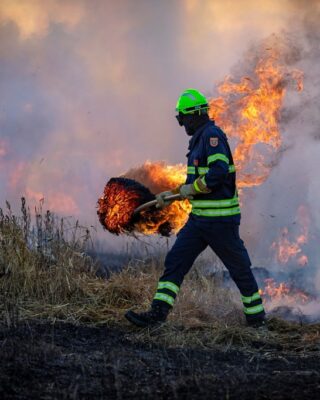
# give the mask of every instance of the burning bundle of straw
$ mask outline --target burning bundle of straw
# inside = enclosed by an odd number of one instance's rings
[[[158,228],[155,233],[159,233],[164,236],[169,236],[172,228],[168,220],[162,223],[163,217],[163,211],[156,209],[154,206],[139,213],[133,213],[140,205],[155,199],[155,195],[151,193],[149,189],[135,180],[122,177],[117,178],[111,178],[105,186],[103,196],[98,201],[98,209],[97,213],[100,221],[104,228],[110,232],[117,235],[122,234],[129,234],[135,231],[140,232],[144,232],[141,226],[154,226]]]

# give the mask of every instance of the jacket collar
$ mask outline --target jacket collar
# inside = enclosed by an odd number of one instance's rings
[[[195,133],[193,135],[189,142],[188,150],[191,151],[194,147],[198,141],[206,127],[209,125],[214,124],[214,121],[209,120],[209,121],[199,127]]]

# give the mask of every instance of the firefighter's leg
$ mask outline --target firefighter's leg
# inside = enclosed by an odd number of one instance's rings
[[[210,246],[218,256],[226,267],[240,291],[246,318],[249,325],[257,325],[264,320],[265,313],[259,292],[257,283],[251,269],[251,262],[247,251],[239,235],[239,225],[224,223],[212,223],[208,232],[208,241]]]
[[[191,216],[186,225],[181,229],[173,246],[166,256],[165,263],[165,269],[163,275],[160,277],[156,293],[152,302],[153,306],[156,305],[169,309],[173,306],[174,302],[184,278],[192,266],[195,260],[202,251],[207,247],[207,243],[202,236],[196,223]]]
[[[173,305],[185,275],[190,269],[195,259],[207,246],[206,242],[202,239],[201,234],[191,217],[178,234],[176,241],[167,255],[165,262],[165,269],[164,273],[160,279],[157,288],[150,310],[145,312],[139,313],[132,311],[128,311],[125,315],[130,322],[138,326],[143,327],[151,326],[165,321],[168,314]]]

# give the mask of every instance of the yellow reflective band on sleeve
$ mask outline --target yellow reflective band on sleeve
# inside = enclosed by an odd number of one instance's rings
[[[262,299],[261,298],[261,297],[259,293],[260,292],[256,292],[251,296],[241,296],[242,302],[250,304],[252,302],[256,300]]]
[[[195,167],[193,166],[188,166],[187,169],[187,174],[195,174]]]
[[[198,171],[200,175],[206,174],[209,170],[209,168],[207,167],[198,167]]]
[[[154,300],[158,300],[163,301],[167,303],[172,306],[174,303],[174,298],[166,294],[162,293],[156,293],[156,296],[155,294]]]
[[[201,189],[199,188],[197,180],[195,180],[193,184],[193,186],[196,191],[196,192],[201,193],[202,193]]]
[[[178,293],[180,289],[179,286],[178,286],[172,282],[166,281],[160,281],[158,285],[158,289],[168,289],[175,293],[176,294]]]
[[[197,193],[206,194],[211,192],[211,191],[207,186],[205,182],[205,178],[200,176],[194,181],[193,186],[195,190]]]
[[[206,174],[209,170],[209,168],[207,167],[198,167],[198,171],[200,175]],[[230,165],[229,168],[229,173],[233,173],[236,172],[235,166],[234,165]],[[192,172],[195,173],[195,172],[196,171]]]
[[[210,217],[220,217],[236,215],[241,213],[240,208],[238,207],[232,207],[234,208],[218,209],[192,209],[192,214],[199,216]]]
[[[210,163],[212,163],[219,160],[222,161],[227,162],[225,163],[229,164],[229,159],[225,155],[221,153],[216,153],[218,154],[210,155],[207,160],[207,164],[210,165]]]
[[[197,167],[199,175],[203,175],[207,173],[208,173],[209,169],[208,167]],[[187,174],[192,174],[192,175],[196,174],[196,170],[195,167],[191,166],[188,166],[187,169]],[[236,172],[235,167],[234,165],[230,165],[229,168],[229,173],[231,173]],[[224,159],[223,161],[225,161]]]
[[[216,200],[190,200],[190,202],[194,208],[219,208],[230,207],[234,206],[239,205],[239,197],[235,197],[230,199]]]
[[[207,173],[209,170],[209,168],[207,167],[198,167],[198,171],[199,175],[203,175]],[[196,173],[195,168],[196,167],[188,167],[187,173],[190,174],[194,174]],[[230,165],[229,168],[229,173],[231,173],[236,172],[235,167],[234,165]]]
[[[251,314],[249,315],[256,314],[260,313],[264,311],[264,308],[262,304],[259,305],[251,307],[245,307],[244,309],[244,313],[247,314]]]

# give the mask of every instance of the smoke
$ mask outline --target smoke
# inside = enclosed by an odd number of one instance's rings
[[[221,79],[248,43],[246,36],[250,26],[250,14],[259,16],[260,23],[255,25],[254,34],[258,38],[283,25],[281,17],[285,15],[285,6],[274,6],[272,12],[257,7],[252,0],[243,3],[250,12],[246,18],[243,13],[236,23],[240,7],[232,8],[230,2],[213,6],[211,1],[203,1],[200,5],[191,1],[164,2],[142,0],[138,1],[104,2],[93,0],[66,1],[48,0],[4,0],[0,5],[1,64],[0,75],[1,94],[0,109],[1,149],[1,164],[0,177],[2,202],[6,199],[14,203],[21,193],[35,201],[44,196],[47,206],[63,214],[74,214],[91,222],[95,219],[94,205],[107,179],[142,163],[147,158],[153,160],[164,159],[170,163],[185,162],[186,139],[178,128],[174,119],[174,107],[177,96],[186,86],[196,86],[205,91],[209,91],[217,79]],[[230,49],[222,53],[220,45]]]
[[[2,0],[0,4],[0,165],[1,205],[6,199],[16,205],[20,195],[26,195],[31,203],[44,197],[46,206],[63,215],[74,215],[83,221],[97,226],[96,201],[110,177],[119,175],[148,160],[164,160],[170,164],[184,163],[188,140],[174,119],[174,106],[179,93],[187,87],[196,87],[210,96],[215,96],[215,86],[228,72],[237,77],[246,72],[251,60],[246,57],[239,63],[249,47],[251,55],[258,55],[253,50],[267,37],[285,44],[284,62],[294,68],[304,70],[306,87],[302,93],[288,92],[281,122],[284,144],[270,177],[262,187],[247,189],[242,229],[254,262],[277,266],[269,247],[285,225],[294,238],[299,229],[296,222],[297,210],[302,203],[307,205],[312,222],[309,244],[303,251],[311,255],[309,263],[316,263],[318,247],[314,241],[319,238],[320,212],[317,203],[320,198],[320,190],[316,179],[320,116],[316,109],[320,95],[317,67],[319,60],[319,1],[274,1],[257,2],[253,0],[230,1],[190,0],[164,1],[148,0],[109,2],[94,0]]]
[[[298,94],[289,90],[286,96],[284,108],[281,115],[280,125],[283,142],[277,162],[265,184],[255,189],[247,189],[246,198],[247,203],[244,208],[245,234],[252,256],[256,264],[267,267],[276,273],[280,271],[299,277],[298,287],[304,287],[310,292],[319,293],[320,265],[319,261],[320,253],[319,243],[320,237],[320,214],[318,205],[320,198],[320,187],[317,177],[319,165],[320,143],[319,137],[320,119],[318,108],[320,96],[320,80],[318,68],[320,53],[320,30],[319,26],[320,14],[320,1],[303,2],[297,0],[290,5],[296,11],[295,18],[290,21],[286,31],[277,36],[278,43],[286,46],[282,54],[285,65],[304,71],[304,90]],[[286,241],[294,250],[294,244],[298,245],[298,252],[288,259],[287,263],[282,263],[277,256],[275,243],[279,243]],[[301,220],[300,210],[305,210],[305,217]],[[243,72],[240,67],[236,72]],[[302,237],[307,235],[307,241]]]
[[[43,37],[47,35],[51,24],[62,24],[65,29],[72,29],[79,23],[83,16],[83,6],[81,1],[75,2],[66,2],[62,3],[56,0],[47,0],[43,1],[39,0],[21,0],[17,1],[7,0],[2,0],[0,8],[0,18],[4,23],[11,22],[17,26],[20,39],[25,40],[30,38],[33,36],[39,36]]]

